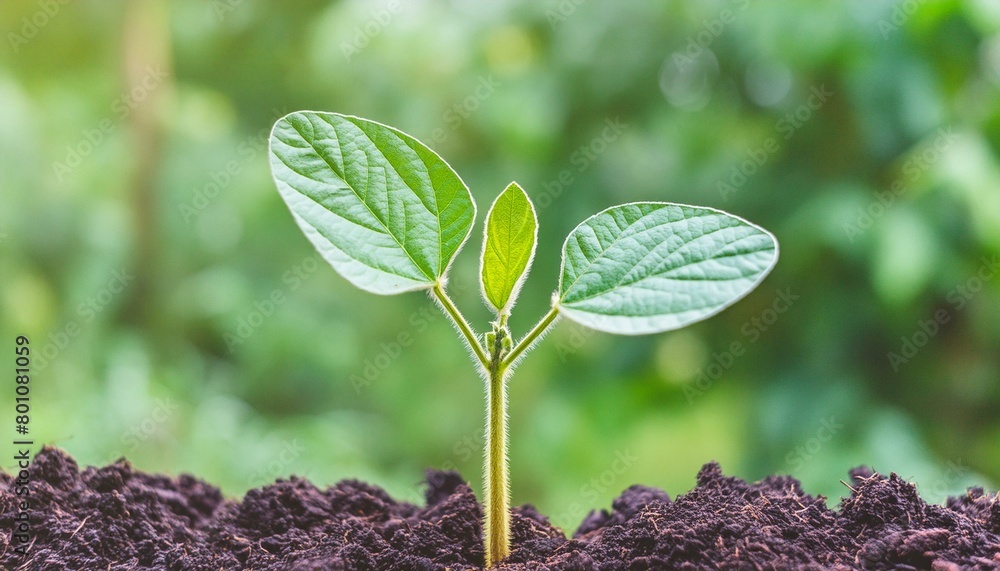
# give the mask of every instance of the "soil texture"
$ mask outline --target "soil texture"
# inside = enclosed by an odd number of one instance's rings
[[[73,459],[57,449],[44,448],[30,466],[30,541],[26,556],[18,553],[12,533],[18,512],[16,476],[0,474],[0,569],[7,571],[142,571],[147,570],[202,571],[466,570],[483,568],[482,509],[469,486],[454,472],[427,471],[424,507],[394,500],[380,488],[350,479],[323,490],[295,477],[247,493],[241,501],[225,499],[218,489],[188,475],[172,478],[139,472],[123,460],[105,467],[80,470]],[[718,464],[709,463],[698,472],[696,488],[672,500],[661,490],[636,485],[622,492],[608,511],[592,512],[569,539],[530,505],[513,509],[513,554],[497,568],[505,570],[849,570],[1000,570],[1000,499],[977,488],[940,506],[924,503],[914,486],[895,475],[884,476],[861,468],[851,471],[846,496],[837,510],[828,508],[826,499],[805,494],[793,477],[773,476],[753,484],[723,474]]]

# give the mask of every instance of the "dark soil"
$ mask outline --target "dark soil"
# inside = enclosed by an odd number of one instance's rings
[[[344,481],[323,491],[297,478],[250,491],[241,502],[224,499],[219,490],[187,475],[176,479],[137,472],[125,461],[80,472],[72,457],[48,447],[37,455],[31,467],[33,512],[30,529],[34,540],[26,557],[15,552],[10,533],[17,510],[12,476],[0,474],[0,568],[7,570],[194,570],[320,571],[357,569],[402,570],[480,569],[482,564],[481,509],[469,486],[455,472],[427,472],[426,508],[395,501],[381,489],[356,481]],[[924,503],[911,483],[858,469],[851,473],[850,492],[838,511],[829,509],[824,499],[804,494],[796,479],[775,476],[753,484],[723,475],[718,464],[707,464],[698,475],[696,488],[672,501],[660,490],[633,485],[614,501],[610,512],[591,513],[570,540],[529,505],[513,510],[513,554],[500,568],[508,570],[675,569],[789,569],[1000,570],[1000,499],[975,488],[943,507]]]

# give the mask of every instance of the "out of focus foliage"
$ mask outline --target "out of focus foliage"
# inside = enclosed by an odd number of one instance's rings
[[[424,467],[455,467],[479,489],[483,395],[465,352],[428,297],[418,294],[381,298],[358,291],[317,260],[272,185],[264,140],[278,115],[303,108],[362,115],[401,128],[431,145],[466,179],[482,209],[515,178],[538,204],[541,246],[511,324],[521,333],[544,311],[555,286],[561,240],[582,218],[609,205],[636,200],[663,200],[724,208],[774,231],[783,245],[779,267],[748,299],[708,321],[671,335],[625,338],[587,332],[564,321],[524,363],[510,390],[514,503],[533,502],[567,528],[634,482],[685,492],[702,463],[717,458],[728,473],[754,479],[775,471],[801,477],[807,490],[839,498],[847,469],[863,463],[913,479],[933,501],[970,483],[995,486],[1000,477],[1000,10],[992,0],[613,2],[342,1],[256,2],[251,0],[94,2],[4,1],[0,6],[0,302],[2,339],[27,333],[35,350],[33,435],[95,465],[123,455],[143,470],[194,473],[235,494],[293,472],[323,484],[355,476],[417,501]],[[457,301],[481,330],[488,318],[476,288],[478,229],[451,271]]]

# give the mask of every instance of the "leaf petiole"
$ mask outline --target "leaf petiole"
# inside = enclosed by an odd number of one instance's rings
[[[530,346],[541,338],[549,327],[558,319],[559,315],[558,306],[554,305],[528,333],[512,348],[510,352],[504,359],[501,366],[506,369],[511,366]]]
[[[456,327],[462,334],[466,342],[480,363],[484,368],[489,366],[490,360],[480,342],[477,335],[471,327],[460,311],[447,294],[440,282],[436,282],[432,288],[435,299],[439,302],[445,313],[449,316]]]

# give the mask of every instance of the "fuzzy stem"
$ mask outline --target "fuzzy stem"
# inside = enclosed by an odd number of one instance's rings
[[[510,554],[510,510],[509,469],[507,451],[507,377],[515,361],[537,341],[558,317],[558,307],[553,307],[515,347],[511,346],[510,331],[506,324],[506,314],[499,315],[491,333],[487,335],[487,348],[489,359],[485,368],[487,400],[486,443],[484,458],[485,561],[487,568],[505,559]]]
[[[553,306],[550,310],[512,349],[504,358],[502,363],[505,369],[510,366],[535,342],[541,338],[547,329],[559,317],[558,306]]]
[[[492,340],[485,349],[467,321],[444,290],[439,282],[431,289],[435,298],[460,332],[482,366],[485,379],[487,397],[486,426],[486,448],[484,452],[484,476],[485,546],[487,567],[506,558],[510,551],[510,525],[509,472],[507,456],[507,408],[506,379],[508,368],[504,358],[510,348],[509,331],[506,325],[506,315],[500,317],[494,325],[494,330],[487,338]]]
[[[510,551],[510,501],[508,479],[509,471],[507,453],[507,412],[506,369],[499,366],[499,359],[495,359],[490,368],[487,390],[487,411],[486,450],[484,466],[485,530],[486,565],[488,567],[506,558]]]

